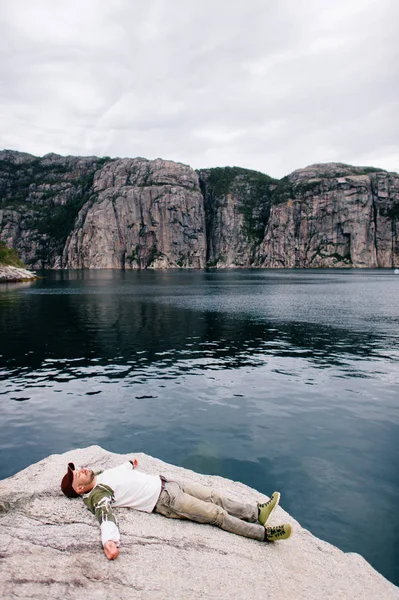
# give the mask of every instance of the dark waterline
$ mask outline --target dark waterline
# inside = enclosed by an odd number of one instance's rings
[[[388,579],[399,585],[399,506],[399,278],[390,270],[366,271],[318,271],[243,270],[235,271],[121,272],[117,271],[53,272],[33,283],[0,286],[0,401],[3,415],[0,425],[0,479],[8,476],[47,455],[96,443],[116,453],[144,452],[186,468],[239,480],[269,495],[277,488],[282,492],[282,506],[310,531],[346,551],[359,552]]]

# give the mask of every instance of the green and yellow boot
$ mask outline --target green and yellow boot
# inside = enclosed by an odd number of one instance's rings
[[[273,512],[279,503],[280,499],[280,492],[274,492],[268,502],[262,504],[258,504],[258,522],[265,526]]]
[[[289,524],[280,525],[271,527],[265,527],[265,541],[272,542],[280,540],[288,539],[291,535],[292,531],[292,526]]]

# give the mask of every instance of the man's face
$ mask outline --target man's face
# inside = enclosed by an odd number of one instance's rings
[[[79,494],[79,489],[84,488],[92,483],[95,477],[94,472],[90,469],[86,468],[82,468],[74,471],[74,474],[72,486]]]

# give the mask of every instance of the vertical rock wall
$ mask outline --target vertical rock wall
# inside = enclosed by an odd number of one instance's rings
[[[130,269],[147,268],[204,268],[206,252],[205,217],[203,202],[196,173],[190,168],[184,165],[162,160],[148,161],[144,159],[120,159],[107,164],[97,173],[93,184],[94,198],[84,206],[80,212],[75,226],[66,243],[63,255],[63,264],[69,268],[126,268]]]
[[[199,171],[201,189],[203,194],[205,207],[208,251],[207,256],[207,266],[222,268],[235,267],[247,267],[252,265],[257,248],[263,239],[266,225],[270,211],[272,190],[276,187],[277,181],[265,174],[236,167],[226,167]]]
[[[31,268],[109,268],[142,269],[146,268],[265,267],[303,268],[316,267],[399,267],[399,175],[381,170],[331,163],[311,166],[294,172],[278,181],[264,174],[236,167],[208,169],[196,172],[188,166],[159,159],[150,161],[143,158],[117,159],[90,157],[64,157],[52,154],[39,158],[19,152],[3,151],[0,155],[0,239],[17,250],[22,261]]]
[[[8,150],[0,152],[0,237],[8,246],[16,249],[24,263],[34,269],[47,268],[62,268],[62,254],[66,239],[74,225],[79,210],[92,196],[92,186],[95,172],[110,159],[91,157],[78,157],[49,154],[40,158],[27,154]]]
[[[392,267],[399,264],[398,244],[399,196],[399,178],[397,174],[340,165],[317,165],[295,172],[279,185],[272,196],[272,205],[264,239],[258,249],[253,266],[294,268],[319,267]]]

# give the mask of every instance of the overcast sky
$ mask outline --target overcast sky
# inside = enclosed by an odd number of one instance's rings
[[[63,154],[160,157],[190,164],[195,168],[232,165],[255,169],[279,177],[312,163],[334,161],[373,166],[399,171],[399,0],[167,0],[0,0],[0,149],[9,148],[41,155],[51,151]]]

